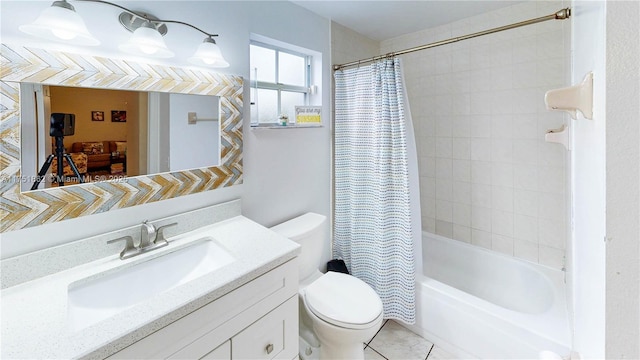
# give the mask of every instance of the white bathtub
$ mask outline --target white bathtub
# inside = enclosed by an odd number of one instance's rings
[[[422,268],[424,273],[417,276],[417,320],[415,325],[407,326],[444,349],[461,357],[475,357],[483,359],[509,358],[514,359],[538,359],[543,352],[552,352],[563,357],[569,357],[571,341],[564,290],[563,272],[554,270],[440,236],[423,232],[422,252],[423,258]]]

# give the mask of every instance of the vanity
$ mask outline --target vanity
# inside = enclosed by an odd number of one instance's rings
[[[148,358],[161,359],[295,359],[298,353],[298,270],[296,257],[300,251],[299,245],[242,216],[238,200],[151,222],[159,227],[169,223],[178,223],[166,230],[167,246],[122,260],[119,253],[125,243],[106,244],[110,240],[128,234],[139,236],[140,226],[133,227],[2,261],[3,282],[18,283],[2,290],[2,358],[15,359],[55,358],[120,359]],[[49,265],[37,263],[63,261],[74,254],[86,259],[86,253],[96,252],[96,246],[109,255],[92,254],[95,260],[52,273]]]
[[[240,200],[229,202],[160,219],[149,219],[151,224],[129,226],[83,239],[70,239],[64,244],[4,259],[0,262],[1,292],[1,359],[132,359],[136,358],[272,359],[295,359],[298,353],[298,270],[296,257],[300,250],[297,244],[242,216]],[[243,77],[190,68],[172,67],[27,47],[17,44],[0,44],[2,58],[0,123],[4,131],[0,151],[5,165],[0,171],[3,187],[0,198],[6,209],[0,216],[0,233],[8,232],[242,184],[243,180],[242,129]],[[216,130],[204,141],[215,145],[210,154],[216,161],[194,168],[168,170],[152,159],[167,158],[161,151],[169,135],[163,133],[149,139],[148,175],[28,191],[22,184],[32,182],[28,172],[41,167],[42,157],[34,149],[48,149],[47,135],[27,138],[25,129],[46,125],[48,119],[34,120],[29,114],[34,98],[32,88],[38,85],[149,92],[149,106],[144,108],[149,114],[148,129],[159,129],[160,114],[166,113],[167,96],[200,95],[212,100],[217,112]],[[153,251],[133,251],[130,257],[120,256],[129,236],[132,244],[140,244],[148,227],[163,228],[162,235],[169,245],[153,247]],[[134,161],[132,153],[127,151],[127,169]],[[89,111],[78,111],[78,116],[88,116]],[[187,124],[199,130],[201,124]]]

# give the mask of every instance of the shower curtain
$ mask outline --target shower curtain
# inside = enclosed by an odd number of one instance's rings
[[[415,324],[415,269],[414,264],[407,150],[407,130],[405,124],[404,87],[399,58],[378,61],[368,66],[335,71],[335,196],[333,256],[344,260],[351,274],[363,280],[377,292],[383,302],[385,318],[399,320],[409,324]]]

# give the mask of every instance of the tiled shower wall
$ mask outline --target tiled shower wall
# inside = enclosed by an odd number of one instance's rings
[[[569,75],[570,21],[545,22],[409,54],[402,56],[409,99],[418,145],[423,230],[559,269],[563,267],[568,233],[567,152],[561,145],[543,142],[546,130],[557,128],[568,121],[565,115],[544,109],[544,93],[550,89],[567,86]],[[561,1],[530,1],[474,17],[381,42],[381,53],[387,53],[554,13],[569,4]]]

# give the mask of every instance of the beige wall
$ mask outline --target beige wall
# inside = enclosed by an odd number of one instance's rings
[[[64,138],[65,147],[69,150],[74,142],[109,141],[128,141],[128,149],[137,148],[137,143],[139,111],[139,96],[137,92],[64,87],[50,86],[51,112],[70,113],[75,114],[76,122],[75,134]],[[111,110],[123,110],[127,112],[127,121],[123,123],[111,121]],[[104,121],[91,121],[92,111],[104,111]]]
[[[331,22],[331,54],[332,64],[340,64],[367,58],[377,56],[379,52],[380,46],[379,42],[368,38],[354,31],[335,22]]]

